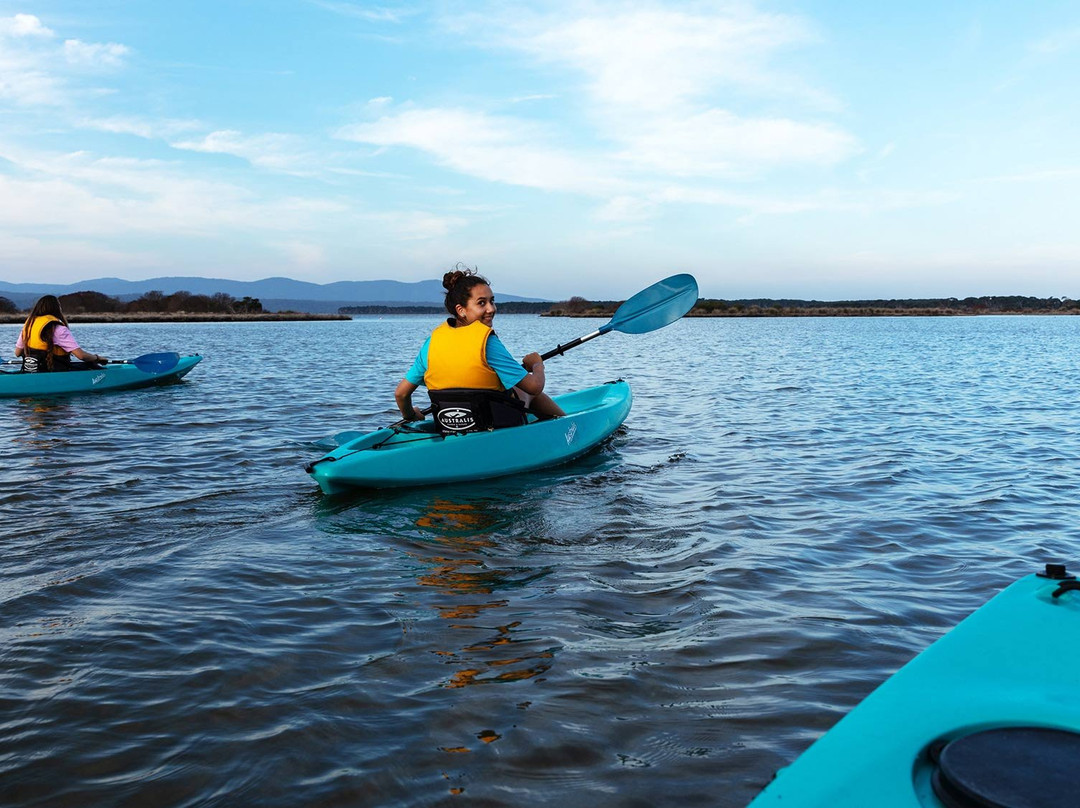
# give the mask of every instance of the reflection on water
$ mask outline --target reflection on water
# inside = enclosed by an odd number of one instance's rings
[[[49,452],[62,451],[73,443],[70,428],[76,425],[75,408],[64,397],[53,400],[43,399],[28,399],[19,402],[18,416],[22,428],[11,436],[13,446],[17,449],[24,449],[27,453],[26,458],[32,466],[49,463]]]
[[[450,598],[447,602],[432,602],[440,617],[450,621],[451,636],[466,644],[455,650],[437,650],[448,664],[457,667],[444,686],[450,688],[526,680],[541,675],[550,668],[555,653],[550,647],[537,648],[538,642],[526,635],[521,619],[500,623],[500,615],[510,604],[508,599],[485,597],[507,589],[521,589],[547,574],[522,568],[488,569],[481,554],[498,546],[488,531],[500,522],[481,504],[435,499],[428,511],[416,519],[416,525],[430,533],[430,540],[440,549],[437,555],[411,553],[428,570],[416,578],[422,586],[435,588]]]
[[[416,519],[417,526],[438,531],[478,531],[492,528],[498,522],[488,512],[471,503],[455,503],[448,500],[436,499],[428,512]],[[488,539],[477,539],[483,544],[490,547],[494,544]]]

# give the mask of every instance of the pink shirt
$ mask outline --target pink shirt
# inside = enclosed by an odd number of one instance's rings
[[[70,353],[80,347],[73,337],[69,329],[61,324],[56,324],[53,330],[53,344],[61,348]],[[17,350],[25,348],[25,344],[21,329],[15,346]]]

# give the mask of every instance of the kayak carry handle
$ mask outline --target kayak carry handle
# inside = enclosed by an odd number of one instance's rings
[[[1066,580],[1052,593],[1052,598],[1057,599],[1069,591],[1080,591],[1080,581],[1072,580]]]

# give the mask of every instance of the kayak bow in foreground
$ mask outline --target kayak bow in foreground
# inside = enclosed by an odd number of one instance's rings
[[[441,437],[431,420],[378,430],[349,441],[305,467],[327,495],[353,488],[391,488],[468,481],[525,472],[565,463],[587,452],[612,434],[624,421],[631,408],[632,397],[629,385],[623,381],[617,381],[553,398],[567,414],[555,419],[536,421],[533,415],[525,426]]]
[[[129,389],[169,383],[178,380],[192,370],[202,357],[198,355],[176,356],[175,361],[139,362],[135,359],[128,362],[111,362],[99,369],[33,373],[11,372],[0,372],[0,398],[41,397]],[[152,354],[150,358],[177,355],[173,354]]]
[[[781,770],[749,807],[830,808],[1046,808],[1080,804],[1080,711],[1077,637],[1080,632],[1080,583],[1060,565],[1050,564],[1043,573],[1030,575],[1012,584],[897,672],[816,742],[791,766]]]

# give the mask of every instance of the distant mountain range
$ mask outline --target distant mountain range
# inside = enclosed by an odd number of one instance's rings
[[[314,313],[335,313],[340,307],[377,305],[390,306],[442,305],[445,293],[439,280],[429,280],[410,283],[388,280],[364,281],[342,281],[326,284],[319,284],[278,277],[252,281],[241,281],[196,277],[163,277],[146,280],[131,281],[115,278],[98,278],[70,284],[19,283],[0,282],[0,295],[8,298],[21,308],[28,308],[43,294],[61,295],[82,291],[94,291],[124,300],[133,300],[152,290],[172,294],[179,291],[209,295],[222,292],[237,298],[248,297],[258,298],[266,311],[289,310]],[[540,299],[498,293],[498,299],[507,301],[544,302]]]

